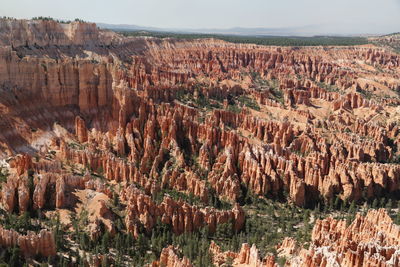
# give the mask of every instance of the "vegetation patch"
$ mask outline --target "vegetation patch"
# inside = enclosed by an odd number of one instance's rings
[[[196,34],[176,33],[168,32],[146,31],[129,31],[116,29],[116,31],[126,36],[147,36],[161,38],[188,39],[187,40],[210,38],[217,39],[233,43],[245,43],[270,46],[350,46],[368,44],[369,42],[367,38],[361,37],[340,37],[326,36],[304,37],[290,37],[268,36],[244,36],[232,35],[210,34]]]

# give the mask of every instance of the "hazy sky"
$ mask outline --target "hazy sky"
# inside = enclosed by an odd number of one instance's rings
[[[8,16],[20,18],[30,18],[36,16],[50,16],[55,18],[66,19],[80,18],[88,21],[118,24],[132,24],[168,28],[219,28],[242,27],[264,27],[273,28],[288,27],[317,26],[323,31],[342,33],[386,33],[400,31],[400,0],[0,0],[0,16]]]

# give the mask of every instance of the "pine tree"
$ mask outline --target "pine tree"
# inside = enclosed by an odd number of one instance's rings
[[[19,255],[19,249],[17,247],[13,247],[12,249],[11,256],[9,263],[8,263],[10,267],[18,267],[20,266]]]
[[[143,234],[139,234],[138,241],[137,239],[138,246],[138,250],[141,255],[142,255],[146,252],[147,248],[148,247],[146,238]]]
[[[334,206],[336,209],[340,209],[341,204],[340,206],[340,204],[341,202],[339,197],[337,196],[336,196],[334,204]]]
[[[113,204],[115,207],[119,207],[119,198],[118,194],[114,192],[113,195]]]
[[[388,213],[390,213],[391,209],[393,208],[393,204],[391,199],[390,198],[386,204],[386,208]]]
[[[382,208],[385,207],[386,203],[386,199],[384,198],[382,198],[380,202],[380,206],[378,207]]]
[[[374,201],[373,199],[372,208],[375,209],[378,207],[378,201],[375,197]]]
[[[355,214],[356,210],[356,205],[354,200],[353,200],[350,205],[349,210],[348,212],[353,215]]]
[[[109,244],[110,238],[108,231],[106,231],[103,236],[102,238],[101,245],[103,253],[107,253]]]
[[[329,211],[333,211],[334,207],[333,199],[331,199],[333,198],[329,199],[329,209],[328,207]]]
[[[33,175],[33,171],[29,170],[28,173],[28,187],[29,191],[30,199],[33,199],[33,195],[35,188]],[[29,206],[29,210],[32,210],[32,203],[30,200]]]
[[[84,257],[80,257],[79,260],[79,266],[84,267],[85,267],[85,262]]]

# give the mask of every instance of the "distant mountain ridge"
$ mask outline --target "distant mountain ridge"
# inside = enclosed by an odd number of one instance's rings
[[[235,27],[226,29],[210,28],[187,29],[175,28],[162,28],[142,26],[137,25],[121,24],[114,24],[96,23],[101,28],[114,30],[137,31],[148,31],[165,32],[184,33],[221,34],[232,35],[255,36],[312,36],[318,34],[317,32],[313,32],[312,29],[318,26],[290,27],[284,28],[262,28],[264,27],[251,28]]]
[[[142,26],[138,25],[122,24],[116,24],[96,23],[101,28],[114,30],[131,31],[144,31],[163,32],[184,33],[207,34],[237,35],[246,36],[294,36],[307,37],[324,35],[325,36],[377,36],[387,34],[390,32],[385,33],[363,32],[358,33],[346,25],[310,25],[294,27],[279,27],[275,28],[259,27],[250,28],[236,27],[224,29],[214,28],[199,28],[195,29],[173,28],[163,28]],[[347,32],[340,34],[338,28],[348,28]]]

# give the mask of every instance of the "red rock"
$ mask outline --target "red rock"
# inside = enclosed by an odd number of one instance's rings
[[[9,177],[6,183],[3,183],[2,188],[2,192],[1,197],[3,206],[6,210],[8,212],[13,212],[16,202],[17,179],[14,177]]]
[[[75,120],[75,133],[80,143],[84,143],[88,141],[88,132],[86,127],[85,122],[81,117],[77,116]]]
[[[244,212],[240,206],[235,206],[234,209],[227,211],[221,211],[210,208],[201,209],[195,206],[190,205],[181,201],[177,202],[167,196],[164,199],[159,205],[151,200],[151,198],[132,186],[123,190],[122,198],[127,204],[128,211],[125,222],[129,231],[137,237],[138,222],[144,225],[145,228],[149,233],[159,217],[163,223],[170,224],[175,234],[181,234],[185,232],[190,232],[199,229],[204,226],[208,226],[210,232],[215,232],[217,224],[228,223],[232,221],[234,229],[238,231],[243,227],[245,218]]]
[[[27,257],[32,256],[40,255],[45,257],[52,256],[56,255],[56,246],[53,234],[48,231],[43,229],[37,234],[30,232],[26,235],[22,235],[13,230],[4,229],[0,226],[0,245],[8,247],[18,246],[21,250],[22,254]]]
[[[282,244],[280,250],[286,251],[293,254],[288,266],[293,266],[298,264],[317,265],[323,264],[329,266],[337,264],[345,266],[387,266],[391,265],[395,266],[400,263],[400,227],[394,224],[383,208],[379,210],[369,210],[365,217],[359,213],[349,226],[346,226],[346,221],[329,218],[322,220],[317,220],[312,233],[312,243],[308,251],[304,250],[294,253],[293,247],[293,243],[287,241]]]
[[[33,195],[33,199],[34,207],[35,208],[43,209],[46,203],[46,199],[45,197],[47,186],[50,180],[52,175],[50,174],[42,174],[39,178],[38,184],[37,182]]]
[[[24,155],[18,155],[10,162],[10,166],[14,168],[16,168],[17,175],[22,175],[32,168],[32,160],[31,156],[27,154],[22,154]]]
[[[28,211],[29,205],[31,200],[30,197],[30,190],[28,187],[28,181],[26,177],[21,176],[18,181],[18,188],[17,193],[18,191],[18,200],[19,210],[21,214],[27,211]]]
[[[220,248],[217,244],[212,241],[210,247],[210,252],[213,257],[213,263],[217,266],[223,266],[230,258],[232,261],[232,266],[237,266],[237,267],[241,266],[264,267],[275,267],[279,266],[275,263],[274,256],[268,254],[263,260],[259,260],[258,251],[255,245],[251,247],[246,243],[242,244],[240,251],[237,253],[229,251],[222,252]]]
[[[148,267],[191,267],[193,266],[190,262],[188,258],[184,257],[181,259],[177,256],[172,246],[171,246],[164,248],[161,252],[161,253],[159,261],[155,261]]]
[[[207,225],[212,233],[218,224],[231,222],[234,230],[239,231],[244,225],[245,213],[236,202],[247,192],[264,197],[277,196],[286,191],[290,201],[302,207],[318,198],[330,200],[336,196],[349,201],[375,197],[400,190],[400,166],[388,163],[396,157],[396,147],[400,148],[400,131],[394,113],[400,101],[397,97],[367,99],[363,93],[392,93],[400,89],[397,70],[400,65],[400,57],[384,49],[372,46],[308,48],[274,47],[227,43],[219,40],[200,39],[191,41],[150,38],[127,38],[97,28],[94,24],[77,22],[61,25],[54,21],[33,21],[0,19],[0,84],[5,86],[0,99],[0,159],[13,156],[9,162],[11,175],[2,186],[1,201],[7,212],[26,211],[32,202],[34,209],[72,208],[74,204],[73,191],[89,189],[113,196],[109,183],[122,186],[121,200],[127,205],[126,226],[137,237],[141,223],[149,233],[158,220],[170,226],[175,234],[194,231]],[[351,225],[332,219],[319,220],[314,227],[311,248],[307,250],[297,246],[293,239],[286,238],[279,247],[280,253],[295,256],[287,263],[293,266],[329,266],[336,262],[344,266],[370,266],[399,265],[398,229],[383,211],[371,211],[364,217],[358,215]],[[2,228],[0,240],[4,246],[19,245],[26,255],[54,255],[55,249],[51,233],[20,235]],[[229,255],[236,265],[276,266],[273,255],[259,260],[257,248],[244,244],[239,252],[222,252],[214,242],[210,247],[217,265],[223,265]],[[174,190],[199,197],[205,205],[213,195],[233,203],[234,209],[226,211],[199,207],[165,196],[160,204],[151,199],[165,189]],[[172,248],[165,248],[157,265],[189,266],[187,259],[179,259]],[[197,108],[203,94],[212,105],[218,98],[224,109]],[[254,99],[260,107],[260,112],[243,106],[239,100],[242,95]],[[33,199],[30,198],[26,172],[35,172]],[[89,169],[84,176],[71,174],[67,162],[76,168]],[[90,225],[92,236],[99,235],[101,218]],[[110,210],[104,202],[100,202],[100,216],[109,216]],[[193,101],[180,101],[182,90],[193,97]],[[366,70],[373,67],[382,70],[371,78]],[[232,102],[243,109],[237,113],[229,111]],[[31,155],[36,153],[39,160],[32,161]],[[103,177],[95,180],[94,175]],[[260,76],[249,75],[255,72]]]

